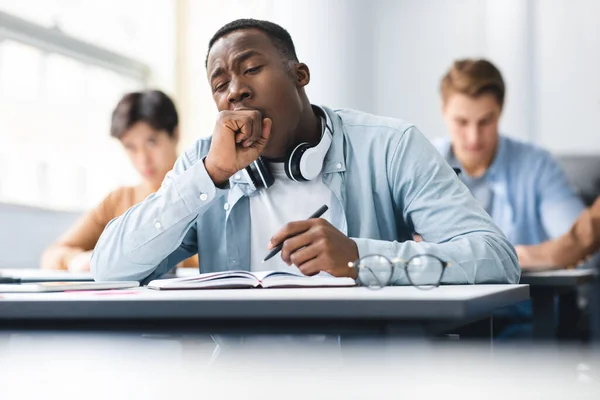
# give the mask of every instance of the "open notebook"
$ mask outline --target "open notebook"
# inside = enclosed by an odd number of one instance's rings
[[[351,278],[340,278],[329,276],[320,276],[309,277],[299,273],[275,271],[253,272],[235,270],[216,273],[208,273],[187,277],[170,279],[154,280],[148,284],[148,288],[159,290],[182,289],[245,288],[281,288],[304,287],[347,287],[356,285],[355,281]]]

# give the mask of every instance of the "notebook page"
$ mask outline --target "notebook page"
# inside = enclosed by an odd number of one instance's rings
[[[287,274],[283,273],[284,274],[273,274],[268,276],[261,282],[261,286],[266,288],[269,287],[346,287],[355,286],[356,282],[352,278],[346,277],[338,277],[318,275],[309,277],[304,275]]]

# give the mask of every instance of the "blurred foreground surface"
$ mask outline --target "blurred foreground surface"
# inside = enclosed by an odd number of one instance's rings
[[[455,341],[429,343],[410,341],[387,343],[359,340],[344,344],[341,350],[335,338],[310,337],[301,339],[257,337],[236,341],[221,340],[217,347],[209,336],[181,336],[124,334],[0,333],[0,398],[4,400],[53,398],[68,399],[192,399],[203,398],[238,399],[333,399],[402,398],[519,399],[600,399],[600,348],[587,347],[544,347],[472,344]]]

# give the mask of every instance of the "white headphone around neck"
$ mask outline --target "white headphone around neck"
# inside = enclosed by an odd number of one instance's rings
[[[288,178],[296,182],[309,181],[314,179],[320,174],[325,157],[331,145],[332,141],[333,131],[327,124],[325,117],[321,117],[325,128],[321,139],[317,145],[312,147],[307,143],[301,143],[292,150],[284,164],[284,169]],[[260,157],[245,169],[257,189],[268,188],[274,184],[275,180],[265,160]]]

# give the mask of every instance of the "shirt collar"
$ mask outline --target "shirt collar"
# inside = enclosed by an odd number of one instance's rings
[[[342,122],[340,116],[332,110],[323,106],[312,106],[319,109],[324,113],[326,122],[326,129],[329,129],[332,136],[332,142],[324,160],[323,173],[324,174],[344,172],[346,169],[344,153],[344,131]]]
[[[504,176],[506,161],[506,138],[499,134],[497,149],[491,164],[483,175],[486,179],[495,180]],[[449,141],[447,149],[444,154],[445,158],[453,168],[459,168],[463,169],[459,161],[454,154],[451,142]]]

